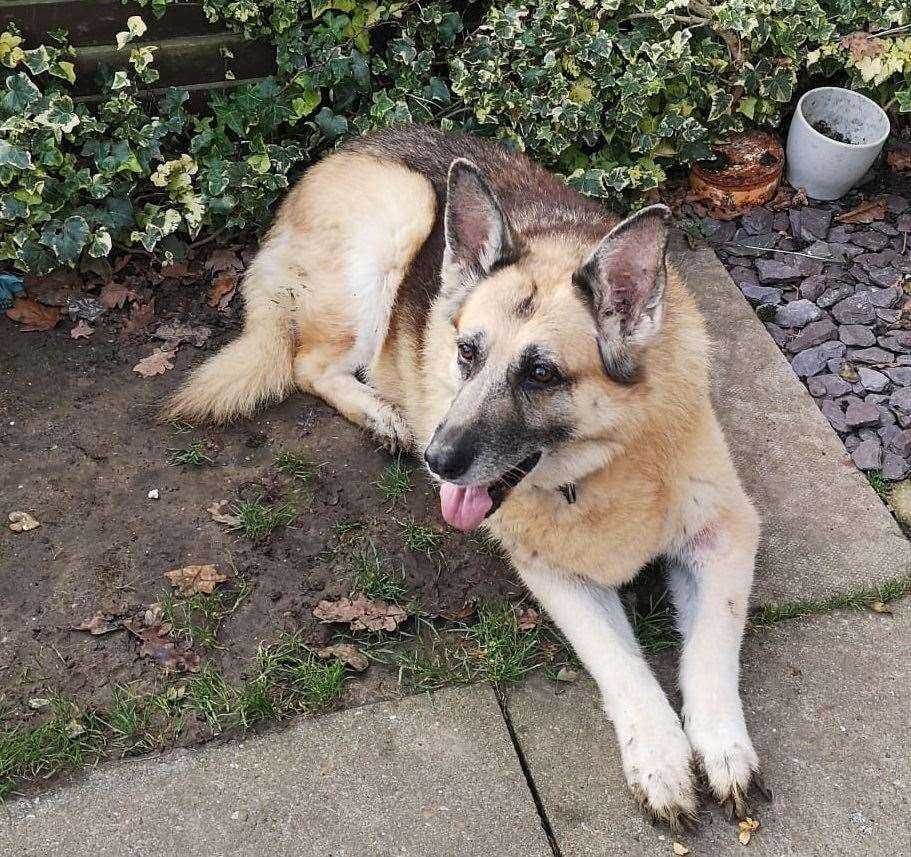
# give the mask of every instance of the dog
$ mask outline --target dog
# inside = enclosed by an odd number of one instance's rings
[[[692,297],[665,258],[672,217],[663,205],[652,205],[621,221],[525,157],[475,137],[413,126],[375,132],[348,143],[310,168],[289,193],[243,282],[246,311],[244,332],[191,375],[166,405],[165,417],[226,422],[299,389],[325,401],[390,448],[419,455],[440,487],[441,516],[460,531],[484,526],[502,545],[523,581],[567,637],[600,689],[606,714],[614,723],[626,779],[644,811],[676,829],[696,823],[698,777],[703,777],[715,799],[743,818],[752,786],[766,794],[739,697],[739,658],[760,528],[758,517],[740,482],[708,396],[708,338]],[[681,722],[645,661],[616,590],[657,557],[664,561],[682,640],[679,679],[683,702]]]

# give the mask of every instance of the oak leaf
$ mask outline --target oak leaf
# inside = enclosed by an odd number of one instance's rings
[[[57,307],[50,307],[29,298],[17,297],[12,306],[6,313],[8,318],[23,325],[22,332],[41,332],[53,329],[59,322],[62,316],[61,310]]]

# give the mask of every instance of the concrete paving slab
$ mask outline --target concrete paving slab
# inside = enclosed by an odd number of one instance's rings
[[[711,249],[685,250],[678,243],[671,258],[696,296],[715,346],[713,365],[713,397],[743,482],[762,515],[764,527],[753,597],[757,604],[827,596],[836,591],[906,575],[911,571],[911,547],[889,513],[850,459],[840,441]]]
[[[746,850],[737,842],[737,829],[713,809],[697,835],[677,837],[693,857],[832,857],[836,855],[867,857],[911,853],[911,754],[908,750],[911,716],[907,693],[911,682],[911,602],[897,604],[894,618],[868,613],[847,613],[790,622],[747,637],[743,679],[746,716],[768,783],[775,793],[773,802],[754,805],[761,827]],[[595,687],[588,679],[564,688],[558,696],[553,683],[541,678],[509,693],[508,709],[519,744],[564,857],[593,857],[614,854],[641,857],[672,854],[673,837],[667,829],[650,826],[638,813],[626,787],[611,725],[601,711]],[[672,658],[665,658],[659,671],[666,687],[670,687]]]
[[[0,808],[0,854],[34,857],[186,857],[255,857],[361,857],[455,855],[545,857],[552,855],[491,687],[480,685],[369,706],[298,723],[291,729],[242,742],[97,769],[76,785]]]

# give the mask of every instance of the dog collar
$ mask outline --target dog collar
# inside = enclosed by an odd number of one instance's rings
[[[560,486],[558,490],[564,497],[568,504],[575,504],[577,497],[575,483],[570,482]]]

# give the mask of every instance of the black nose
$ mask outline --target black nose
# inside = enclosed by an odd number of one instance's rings
[[[440,442],[434,439],[426,450],[424,457],[431,471],[439,477],[447,481],[454,480],[465,474],[473,462],[474,454],[471,444],[460,442],[455,444],[445,441]]]

